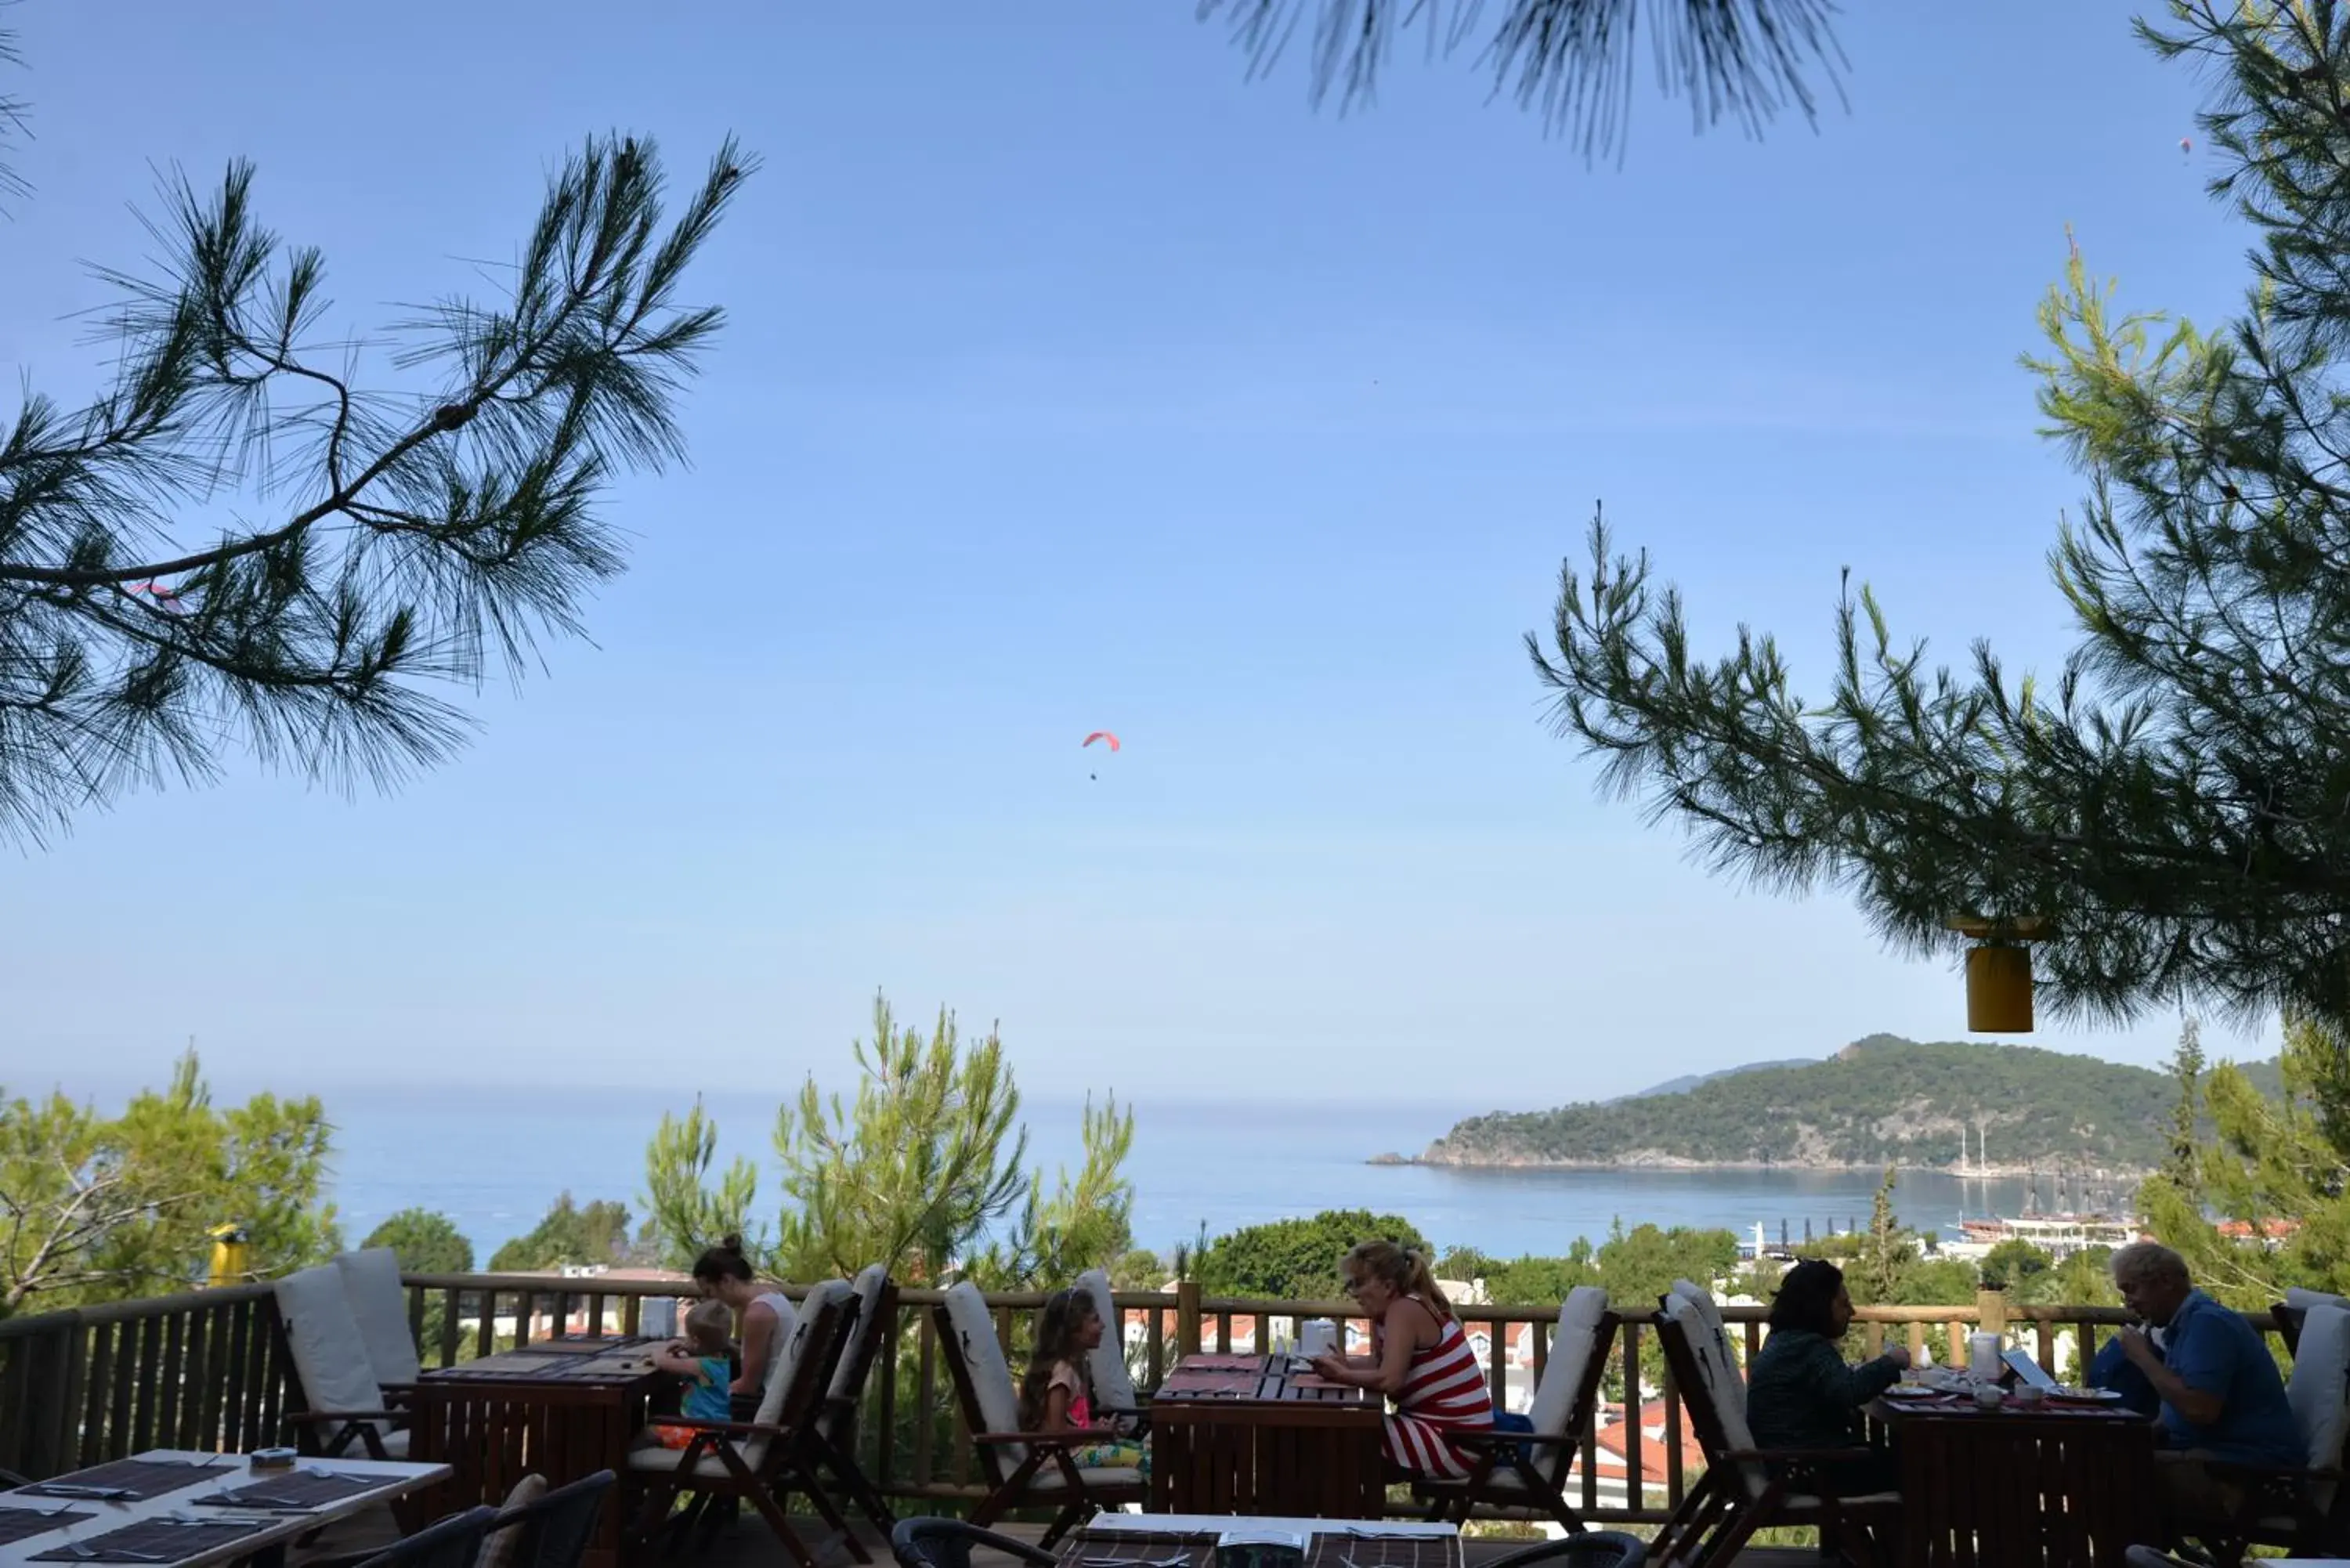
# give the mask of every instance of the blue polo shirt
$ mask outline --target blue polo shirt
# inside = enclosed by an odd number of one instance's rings
[[[2253,1464],[2298,1464],[2307,1458],[2276,1365],[2259,1334],[2242,1315],[2221,1305],[2199,1290],[2190,1291],[2165,1327],[2163,1360],[2168,1369],[2198,1392],[2218,1394],[2223,1402],[2219,1418],[2207,1426],[2189,1423],[2168,1402],[2161,1409],[2168,1447],[2210,1451],[2218,1459]]]

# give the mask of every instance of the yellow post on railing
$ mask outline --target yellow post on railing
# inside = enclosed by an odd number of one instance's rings
[[[2007,1323],[2006,1298],[2002,1290],[1987,1288],[1978,1290],[1977,1304],[1981,1331],[1995,1334],[2004,1333]]]
[[[214,1227],[209,1233],[212,1245],[208,1283],[213,1289],[244,1282],[248,1273],[249,1236],[243,1227],[232,1222]]]
[[[1176,1334],[1179,1355],[1193,1355],[1201,1353],[1201,1290],[1197,1281],[1183,1281],[1177,1283],[1177,1315]]]

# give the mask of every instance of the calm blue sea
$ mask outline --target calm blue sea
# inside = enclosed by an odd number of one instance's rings
[[[1212,1235],[1248,1223],[1352,1206],[1403,1215],[1440,1246],[1471,1245],[1492,1255],[1561,1254],[1576,1237],[1603,1241],[1613,1220],[1733,1228],[1749,1239],[1759,1222],[1775,1242],[1783,1220],[1798,1238],[1807,1219],[1820,1231],[1866,1222],[1877,1183],[1871,1172],[1468,1170],[1365,1164],[1379,1151],[1417,1152],[1472,1108],[1139,1103],[1129,1171],[1137,1189],[1134,1227],[1139,1243],[1165,1251],[1205,1228]],[[476,1102],[380,1094],[332,1097],[340,1149],[335,1195],[354,1241],[392,1211],[413,1205],[448,1213],[475,1245],[477,1261],[534,1224],[557,1193],[619,1199],[639,1213],[644,1149],[664,1107],[663,1097],[578,1090],[522,1103],[506,1095]],[[1905,1175],[1896,1198],[1904,1224],[1934,1231],[1967,1215],[2020,1212],[2025,1182]],[[725,1159],[740,1152],[760,1163],[762,1209],[778,1208],[771,1139],[775,1102],[711,1100]],[[1049,1171],[1077,1154],[1077,1107],[1030,1101],[1024,1106],[1034,1159]]]

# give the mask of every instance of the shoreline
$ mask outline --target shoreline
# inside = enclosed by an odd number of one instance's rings
[[[1388,1152],[1370,1157],[1362,1162],[1367,1166],[1485,1170],[1597,1170],[1777,1171],[1836,1174],[1862,1171],[1882,1172],[1887,1166],[1875,1161],[1736,1160],[1706,1160],[1659,1155],[1619,1159],[1435,1158]],[[2057,1167],[2004,1163],[1990,1167],[1960,1168],[1951,1165],[1906,1164],[1896,1161],[1890,1165],[1897,1174],[1930,1174],[1963,1179],[2003,1180],[2026,1179],[2054,1172]],[[2094,1180],[2141,1180],[2155,1173],[2151,1170],[2099,1168],[2087,1173]]]

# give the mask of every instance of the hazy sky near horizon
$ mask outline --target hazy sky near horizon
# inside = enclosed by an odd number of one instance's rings
[[[877,987],[918,1018],[943,1004],[1002,1033],[1031,1094],[1293,1095],[1545,1106],[1760,1058],[1820,1054],[1868,1032],[1960,1038],[1963,989],[1950,966],[1887,955],[1845,898],[1786,899],[1712,880],[1547,730],[1520,635],[1548,624],[1561,556],[1579,555],[1594,502],[1685,591],[1703,647],[1746,623],[1780,634],[1805,689],[1821,692],[1838,568],[1875,584],[1898,627],[1952,659],[1986,636],[2018,667],[2053,667],[2072,639],[2043,558],[2083,483],[2033,431],[2033,310],[2064,265],[2066,225],[2128,305],[2216,318],[2238,307],[2247,234],[2205,196],[2206,155],[2180,153],[2201,86],[2132,41],[2127,4],[1851,7],[1841,22],[1852,105],[1750,143],[1644,91],[1626,165],[1592,168],[1473,69],[1401,50],[1371,110],[1311,109],[1300,59],[1263,82],[1185,0],[829,8],[704,4],[664,18],[607,0],[339,8],[254,0],[234,8],[23,0],[33,196],[13,203],[0,364],[59,396],[88,389],[87,261],[130,264],[150,249],[128,207],[174,159],[202,181],[249,155],[265,221],[328,254],[336,332],[375,328],[516,249],[550,161],[591,130],[651,132],[683,177],[732,130],[766,161],[688,285],[733,319],[682,413],[694,466],[613,493],[634,560],[544,674],[482,694],[478,742],[398,795],[342,798],[238,763],[220,787],[134,797],[0,871],[0,1084],[96,1090],[159,1074],[191,1035],[224,1083],[332,1092],[381,1083],[685,1085],[749,1094],[844,1075]],[[2154,1064],[2177,1033],[2160,1016],[2123,1033],[2047,1027],[2030,1043]],[[1077,747],[1097,727],[1123,736],[1119,756]],[[2214,1026],[2219,1052],[2273,1048]]]

